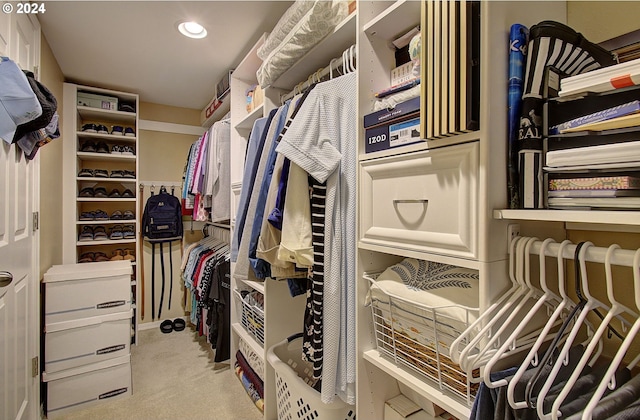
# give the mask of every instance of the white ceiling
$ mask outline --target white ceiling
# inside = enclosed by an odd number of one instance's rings
[[[216,84],[229,70],[236,66],[264,32],[270,32],[292,1],[47,1],[45,13],[39,16],[42,30],[67,80],[74,83],[138,93],[141,101],[202,110],[214,96]],[[184,20],[196,20],[208,30],[208,36],[203,39],[189,39],[177,32],[177,24]]]

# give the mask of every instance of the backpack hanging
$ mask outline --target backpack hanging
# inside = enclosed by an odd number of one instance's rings
[[[158,311],[158,319],[160,319],[162,310],[165,287],[164,250],[163,243],[169,243],[170,272],[170,281],[169,310],[173,285],[173,269],[171,250],[171,242],[178,240],[182,241],[183,233],[182,216],[182,212],[180,200],[172,194],[167,193],[166,188],[162,186],[159,195],[152,194],[147,200],[143,214],[142,223],[142,232],[144,237],[152,246],[152,319],[155,320],[155,244],[160,243],[160,256],[162,279],[161,294]]]

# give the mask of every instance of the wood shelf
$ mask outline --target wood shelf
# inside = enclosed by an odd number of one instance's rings
[[[104,134],[85,132],[81,131],[77,131],[77,137],[85,139],[89,138],[96,139],[103,139],[107,141],[115,141],[121,143],[125,142],[128,143],[135,143],[137,140],[137,136],[128,136],[120,135]]]
[[[421,2],[409,0],[400,0],[395,2],[381,13],[363,26],[363,31],[369,36],[376,36],[388,41],[392,41],[397,36],[402,35],[403,30],[407,31],[412,28],[420,25],[420,20]],[[387,24],[390,21],[395,23],[392,25]]]
[[[619,225],[640,226],[640,211],[629,211],[625,210],[615,211],[583,210],[555,210],[541,209],[537,210],[503,209],[498,209],[493,212],[494,219],[515,220],[543,221],[566,222],[600,224]]]
[[[253,110],[248,114],[241,120],[236,124],[235,128],[239,130],[251,130],[255,121],[259,118],[263,116],[263,111],[264,105],[260,105]]]
[[[77,156],[79,160],[86,161],[97,161],[102,162],[106,161],[121,162],[130,162],[135,163],[136,159],[136,155],[126,155],[106,153],[84,152],[77,152]]]
[[[95,108],[84,106],[78,106],[77,111],[83,121],[112,122],[120,123],[125,122],[135,125],[137,116],[136,113]]]

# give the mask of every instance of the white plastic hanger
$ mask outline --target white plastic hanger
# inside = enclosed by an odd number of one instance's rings
[[[615,379],[615,375],[624,358],[629,348],[640,330],[640,316],[636,313],[636,320],[629,330],[626,336],[612,360],[610,365],[600,383],[583,412],[582,420],[591,420],[593,411],[599,402],[607,388],[612,390],[616,388]],[[633,273],[635,304],[637,310],[640,311],[640,249],[637,249],[634,255],[632,267]],[[640,361],[640,354],[638,354],[626,368],[630,369],[634,368]]]
[[[507,351],[516,347],[516,341],[534,316],[539,313],[539,310],[553,302],[554,305],[561,305],[563,300],[548,288],[546,281],[546,259],[545,255],[548,244],[554,242],[552,238],[547,238],[541,243],[539,253],[540,261],[539,265],[540,275],[540,285],[545,294],[541,295],[533,306],[521,320],[511,334],[493,356],[485,365],[484,374],[484,382],[489,388],[494,388],[507,385],[508,381],[504,379],[492,382],[490,376],[493,368],[498,361],[504,357]],[[555,318],[547,324],[555,325]],[[530,346],[532,347],[537,343],[534,343]]]
[[[530,273],[530,249],[536,239],[526,241],[522,255],[517,255],[524,258],[524,272],[520,272],[528,291],[523,295],[509,313],[496,332],[470,361],[470,370],[481,367],[488,359],[493,359],[496,354],[500,353],[504,354],[508,350],[515,351],[518,347],[516,342],[517,336],[510,332],[507,339],[503,339],[502,335],[509,329],[524,329],[529,321],[535,314],[534,308],[529,308],[532,299],[538,299],[542,294],[539,290],[531,284]],[[489,378],[490,371],[485,368],[485,382],[488,386],[491,382],[486,380]],[[543,242],[545,248],[548,243],[553,240],[548,239]],[[502,346],[498,340],[503,340]],[[519,351],[525,350],[520,347]],[[542,300],[541,305],[546,302]],[[540,274],[544,277],[544,272]]]
[[[519,244],[524,245],[525,238],[517,237],[510,242],[509,263],[509,277],[511,281],[511,286],[506,292],[501,295],[499,299],[486,310],[457,338],[453,341],[450,347],[450,357],[453,361],[461,366],[463,357],[466,358],[468,353],[473,350],[483,337],[492,337],[492,326],[500,320],[517,298],[525,293],[524,288],[516,279],[516,254]]]
[[[542,344],[548,339],[552,327],[556,324],[556,320],[561,319],[560,315],[568,309],[572,309],[575,304],[567,295],[565,286],[564,269],[564,260],[563,256],[564,250],[571,242],[569,240],[565,240],[559,244],[557,255],[558,279],[558,287],[560,295],[562,299],[550,317],[548,321],[519,368],[512,378],[509,382],[507,390],[507,398],[511,407],[515,409],[522,409],[527,407],[527,400],[515,401],[515,390],[516,386],[526,370],[528,369],[530,364],[535,367],[539,362],[538,352]]]

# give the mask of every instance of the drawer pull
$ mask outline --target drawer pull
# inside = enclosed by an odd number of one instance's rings
[[[428,204],[429,199],[394,199],[393,202],[395,204]]]

